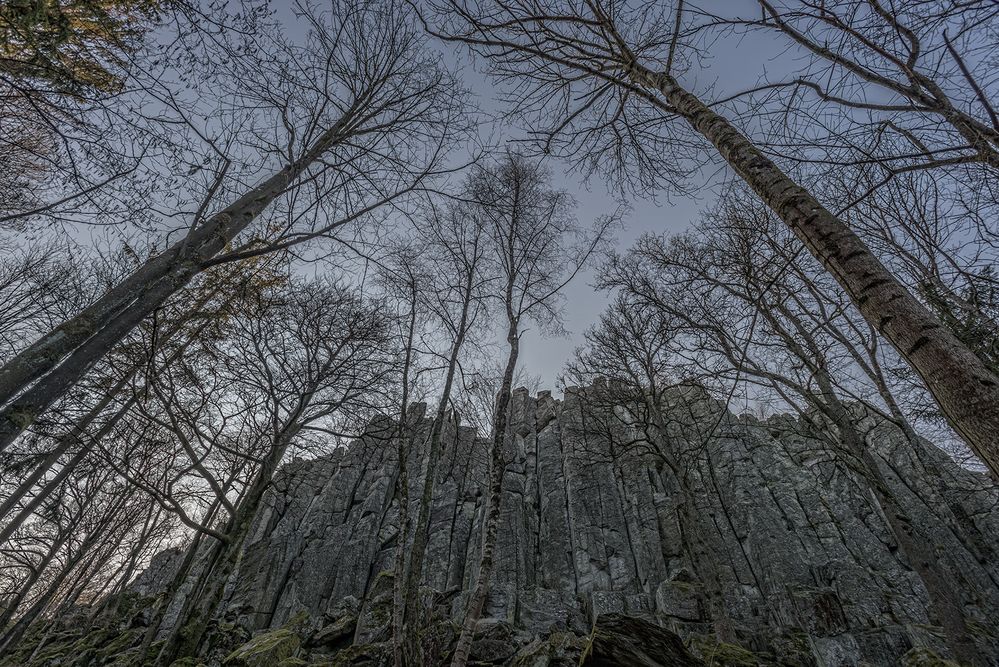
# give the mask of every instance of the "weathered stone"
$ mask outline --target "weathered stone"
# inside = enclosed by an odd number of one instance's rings
[[[300,633],[308,618],[303,614],[299,614],[283,627],[259,634],[227,656],[222,663],[226,667],[270,667],[293,657],[303,642]]]
[[[613,614],[609,614],[598,617],[579,665],[586,667],[702,667],[705,663],[690,653],[679,636],[659,626],[640,619]]]
[[[938,620],[930,615],[926,590],[894,540],[867,482],[832,453],[829,444],[796,417],[780,416],[765,420],[730,415],[700,388],[683,388],[663,398],[668,427],[662,442],[648,443],[628,406],[601,407],[593,400],[598,388],[567,388],[564,400],[515,391],[494,571],[485,614],[535,638],[508,660],[556,660],[545,638],[563,633],[586,634],[596,616],[613,612],[660,623],[687,639],[706,636],[755,655],[787,656],[787,664],[820,664],[831,667],[896,665],[916,647],[947,657]],[[286,465],[256,518],[238,571],[227,588],[223,614],[254,630],[277,628],[302,609],[340,641],[349,633],[343,601],[354,599],[354,644],[381,647],[388,636],[391,578],[378,574],[391,571],[399,530],[393,491],[397,472],[396,450],[373,432],[393,428],[390,419],[374,422],[368,435],[326,457]],[[962,468],[929,442],[909,443],[895,425],[864,415],[865,436],[894,495],[953,582],[982,653],[999,656],[999,493],[985,476]],[[422,579],[426,598],[459,619],[477,570],[488,463],[485,440],[449,415],[432,503],[430,536]],[[410,516],[416,516],[422,459],[431,422],[419,415],[410,460]]]
[[[323,627],[309,638],[306,643],[306,648],[329,652],[334,652],[352,645],[357,623],[357,617],[353,614],[345,614],[330,624]]]

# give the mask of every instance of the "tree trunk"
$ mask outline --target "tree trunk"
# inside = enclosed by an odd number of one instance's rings
[[[657,73],[635,64],[630,73],[636,84],[662,94],[664,101],[656,101],[666,112],[677,113],[712,144],[734,170],[788,226],[845,291],[859,311],[881,333],[919,375],[952,426],[995,476],[999,480],[999,378],[896,279],[849,226],[822,206],[814,196],[786,175],[743,134],[681,86],[669,74]]]
[[[290,442],[300,429],[300,424],[294,422],[280,434],[274,448],[262,466],[231,520],[226,531],[227,541],[220,545],[219,555],[208,566],[201,586],[192,590],[191,595],[194,602],[187,614],[178,619],[178,631],[173,633],[160,653],[157,664],[169,664],[179,658],[196,655],[209,624],[221,601],[225,584],[238,565],[242,554],[243,545],[264,494],[268,488]]]
[[[928,593],[930,610],[942,626],[948,648],[960,663],[977,667],[986,665],[968,630],[957,584],[945,573],[932,551],[933,545],[920,536],[899,503],[866,444],[858,432],[848,407],[844,405],[836,391],[819,343],[793,313],[782,304],[761,302],[759,308],[761,315],[769,323],[791,352],[805,363],[813,373],[819,388],[818,396],[802,387],[801,395],[834,423],[848,451],[872,493],[873,502],[897,541],[902,552],[923,583]],[[773,313],[778,312],[786,318],[794,330],[789,332]]]
[[[73,445],[81,444],[81,450],[62,466],[54,479],[45,485],[32,499],[25,508],[0,531],[0,543],[6,540],[77,466],[90,451],[90,445],[83,442],[83,436],[90,426],[128,385],[136,374],[146,364],[137,363],[67,432],[58,437],[56,446],[33,472],[19,484],[18,488],[0,504],[0,520],[4,519],[16,505]],[[124,417],[137,400],[133,395],[115,412],[90,440],[91,443],[99,441]],[[207,326],[207,322],[194,330],[187,340],[164,360],[163,367],[168,366],[181,357],[187,348]],[[182,321],[166,331],[160,338],[161,345],[171,339],[182,328]],[[195,304],[194,311],[198,311],[208,302],[207,297]]]
[[[506,436],[513,378],[519,354],[519,333],[515,322],[511,322],[507,338],[510,348],[499,394],[493,426],[493,435],[490,445],[489,492],[483,523],[482,550],[476,582],[468,604],[460,635],[452,658],[451,667],[466,667],[475,630],[488,594],[489,580],[494,561],[494,553],[498,531],[504,469],[504,444]]]
[[[436,479],[438,461],[441,455],[443,428],[457,367],[457,362],[467,331],[473,276],[470,270],[466,283],[462,311],[455,339],[451,348],[445,382],[432,426],[429,442],[422,466],[423,483],[418,514],[414,527],[414,535],[405,582],[404,596],[403,641],[414,650],[418,649],[412,640],[414,625],[419,619],[417,604],[424,559],[429,539],[433,492]]]
[[[21,602],[25,599],[37,580],[49,565],[70,536],[71,531],[67,531],[51,545],[40,562],[31,570],[13,598],[9,600],[0,614],[0,630],[6,627],[14,615]]]
[[[344,116],[318,139],[302,157],[268,178],[159,255],[151,259],[95,302],[7,362],[0,370],[0,447],[1,452],[41,414],[78,381],[94,363],[105,355],[139,323],[163,304],[202,270],[205,262],[219,253],[303,172],[341,138],[349,117]]]
[[[30,626],[49,604],[63,583],[94,544],[104,532],[104,527],[89,534],[80,547],[79,551],[69,559],[59,573],[50,583],[46,590],[24,614],[0,639],[0,655],[7,653],[17,645]]]
[[[410,310],[402,377],[402,389],[399,424],[395,434],[399,470],[396,483],[396,498],[399,509],[399,522],[397,542],[394,557],[393,601],[391,625],[392,630],[393,658],[395,667],[402,667],[404,663],[404,604],[405,556],[409,522],[408,507],[409,502],[408,455],[412,441],[411,431],[408,420],[409,380],[417,314],[417,287],[414,282],[411,286]]]
[[[76,468],[90,451],[90,445],[84,445],[66,464],[62,466],[56,476],[42,487],[21,510],[0,531],[0,544],[8,539],[37,509],[65,480]],[[98,442],[113,429],[116,424],[126,415],[136,400],[133,395],[119,409],[94,435],[90,442]]]

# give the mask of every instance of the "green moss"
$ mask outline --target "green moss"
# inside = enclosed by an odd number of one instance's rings
[[[14,425],[21,429],[25,429],[34,422],[36,416],[36,412],[27,408],[15,408],[9,413],[8,418]]]
[[[238,667],[272,667],[293,656],[298,650],[302,643],[300,631],[306,626],[308,617],[303,611],[291,619],[281,628],[258,635],[236,649],[223,660],[223,665]]]
[[[960,667],[957,663],[940,657],[937,653],[926,647],[917,647],[908,651],[902,658],[902,664],[906,667]]]
[[[224,659],[223,664],[244,667],[269,667],[280,662],[294,654],[301,645],[301,638],[289,630],[282,628],[259,636],[235,650]]]
[[[772,661],[760,659],[761,657],[742,647],[732,644],[719,642],[713,637],[695,636],[689,642],[690,646],[704,661],[708,667],[757,667],[762,664],[766,664]]]
[[[338,652],[329,664],[329,667],[352,667],[353,665],[380,664],[389,655],[390,651],[388,644],[384,643],[364,644],[357,644]]]

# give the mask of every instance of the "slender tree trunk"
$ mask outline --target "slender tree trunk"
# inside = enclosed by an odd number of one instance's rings
[[[134,396],[129,398],[108,420],[88,443],[84,444],[83,437],[87,430],[123,391],[145,364],[137,362],[69,431],[58,437],[56,446],[36,469],[20,483],[15,491],[0,504],[0,521],[6,518],[19,501],[27,495],[44,475],[73,445],[81,445],[81,450],[62,466],[54,479],[40,490],[20,513],[0,531],[0,543],[6,540],[23,522],[77,466],[90,451],[89,444],[100,440],[125,416],[136,401]],[[195,329],[184,343],[170,354],[162,364],[165,368],[175,362],[207,326],[207,322]],[[165,331],[160,337],[160,344],[166,343],[183,327],[184,319]],[[199,311],[209,301],[207,297],[194,304],[194,312]]]
[[[4,450],[28,426],[82,377],[93,364],[107,353],[146,317],[160,307],[204,268],[205,262],[219,253],[300,175],[341,138],[351,117],[347,114],[322,135],[299,159],[268,178],[159,255],[151,259],[95,302],[7,362],[0,370],[0,450]]]
[[[21,617],[0,639],[0,654],[6,653],[16,646],[31,625],[50,603],[64,582],[103,533],[105,529],[101,528],[93,532],[84,540],[76,554],[72,556],[58,574],[49,584],[45,591]]]
[[[476,582],[469,601],[459,637],[450,667],[466,667],[468,661],[475,630],[487,597],[490,577],[494,561],[494,553],[498,531],[504,471],[504,444],[506,437],[513,378],[519,354],[519,334],[516,322],[511,320],[507,338],[510,348],[494,417],[492,440],[490,444],[489,489],[487,504],[483,521],[482,550]]]
[[[42,624],[42,635],[34,645],[27,662],[31,663],[42,649],[47,645],[59,621],[69,609],[77,603],[88,582],[89,577],[92,573],[92,568],[100,555],[99,551],[91,555],[83,565],[76,568],[76,573],[68,588],[68,592],[61,602],[53,608],[48,617]],[[119,546],[121,541],[114,546]]]
[[[166,591],[161,592],[157,597],[152,618],[143,637],[143,641],[138,654],[145,661],[150,647],[159,632],[165,615],[178,591],[186,580],[196,557],[203,537],[205,533],[196,530],[192,541],[186,550],[184,558],[173,579],[170,583]],[[202,525],[210,525],[221,504],[220,500],[216,500],[207,511]]]
[[[391,622],[394,666],[401,667],[405,664],[404,647],[404,610],[405,558],[409,521],[408,507],[409,503],[408,455],[412,441],[411,430],[408,419],[409,381],[417,314],[417,287],[414,282],[412,287],[402,379],[402,391],[399,424],[395,434],[399,470],[396,483],[396,498],[399,509],[397,545],[394,556],[393,607]]]
[[[219,545],[220,551],[206,571],[203,585],[192,591],[191,595],[194,602],[189,611],[178,620],[178,631],[172,634],[160,653],[157,664],[169,664],[178,658],[196,655],[209,624],[221,601],[226,582],[239,565],[244,543],[257,510],[290,442],[300,430],[301,425],[296,422],[283,431],[278,437],[274,448],[256,475],[250,488],[239,505],[226,530],[227,541]]]
[[[811,193],[787,176],[742,133],[681,86],[668,74],[654,72],[635,63],[630,69],[634,83],[663,95],[657,102],[664,110],[684,117],[694,129],[714,145],[722,157],[757,194],[778,215],[841,286],[861,313],[892,345],[922,379],[956,432],[963,438],[998,480],[999,476],[999,378],[899,282],[849,226],[822,206]]]
[[[404,599],[403,641],[415,649],[415,644],[408,635],[416,633],[414,626],[419,620],[417,605],[419,599],[418,595],[425,555],[429,539],[433,494],[437,471],[437,466],[441,453],[444,422],[452,393],[458,358],[466,336],[471,302],[471,291],[474,277],[470,271],[466,282],[462,310],[456,336],[451,348],[445,382],[434,419],[427,449],[424,456],[422,467],[423,485],[419,506],[419,511],[414,528],[414,535],[405,582]]]
[[[0,630],[6,627],[14,615],[21,603],[27,596],[38,579],[51,562],[70,536],[71,531],[67,531],[57,539],[46,552],[42,559],[29,573],[13,598],[9,600],[0,614]]]
[[[122,574],[109,595],[102,597],[102,603],[98,606],[98,610],[91,618],[95,618],[113,602],[115,616],[122,611],[122,604],[124,600],[124,593],[132,578],[138,565],[140,555],[146,547],[151,533],[159,522],[162,508],[154,503],[151,504],[141,531],[129,553],[129,557]]]
[[[909,563],[923,582],[929,597],[930,609],[943,628],[946,642],[954,657],[963,664],[979,667],[985,667],[985,662],[971,637],[966,621],[957,583],[943,570],[934,554],[932,544],[920,536],[900,504],[858,431],[847,406],[840,400],[828,371],[820,344],[805,326],[782,303],[768,304],[764,302],[760,306],[760,314],[767,320],[794,355],[798,357],[809,366],[819,387],[819,396],[803,390],[802,395],[833,422],[846,445],[847,450],[872,492],[872,499]],[[781,313],[794,328],[790,332],[777,320],[772,311]]]
[[[54,478],[44,485],[31,499],[0,531],[0,543],[6,541],[38,508],[65,480],[76,468],[91,450],[89,443],[79,450],[66,464],[62,466]],[[128,412],[137,399],[133,395],[119,409],[94,435],[90,443],[97,442],[107,435]]]

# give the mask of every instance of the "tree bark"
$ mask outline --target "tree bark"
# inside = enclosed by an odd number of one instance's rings
[[[422,465],[423,485],[420,499],[418,515],[414,527],[414,535],[405,582],[404,597],[403,640],[414,649],[412,626],[418,619],[418,594],[426,550],[429,539],[433,493],[442,445],[443,427],[453,387],[458,358],[465,339],[471,302],[471,295],[474,276],[470,270],[466,280],[463,305],[456,336],[451,348],[445,382],[435,415],[427,448]]]
[[[159,255],[151,259],[95,302],[7,362],[0,370],[0,447],[1,452],[41,414],[81,378],[85,372],[146,317],[160,307],[204,268],[205,262],[219,253],[303,172],[341,138],[351,117],[347,114],[327,130],[300,158],[268,178]]]
[[[178,620],[178,631],[173,633],[159,655],[157,664],[169,664],[178,658],[196,655],[209,624],[222,598],[225,584],[239,564],[244,543],[260,503],[291,441],[300,429],[300,424],[296,423],[286,428],[279,436],[275,446],[255,477],[253,483],[241,502],[226,531],[227,541],[219,545],[220,553],[210,564],[202,585],[191,592],[194,603],[187,614]]]
[[[951,425],[993,474],[999,480],[999,378],[900,283],[850,227],[820,204],[811,193],[787,176],[742,133],[681,86],[669,74],[653,72],[634,63],[630,73],[636,84],[663,95],[658,102],[665,111],[679,114],[717,149],[726,161],[797,236],[816,259],[833,276],[868,322],[874,325],[923,380]]]
[[[451,667],[466,667],[476,626],[482,612],[489,589],[489,580],[494,561],[494,552],[497,539],[505,462],[504,451],[513,378],[519,354],[519,334],[516,323],[511,321],[507,338],[510,348],[499,395],[493,425],[493,435],[490,445],[489,492],[483,523],[482,550],[476,582],[468,604],[461,631],[452,659]]]

